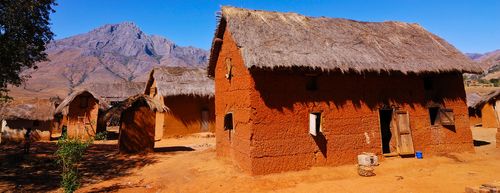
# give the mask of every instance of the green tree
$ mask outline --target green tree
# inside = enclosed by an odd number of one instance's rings
[[[47,60],[47,54],[44,52],[46,44],[53,39],[53,34],[50,29],[50,14],[54,12],[53,6],[56,6],[55,0],[0,0],[0,91],[0,102],[8,98],[8,91],[7,86],[10,85],[18,86],[24,82],[28,77],[20,74],[24,69],[36,68],[35,62]]]

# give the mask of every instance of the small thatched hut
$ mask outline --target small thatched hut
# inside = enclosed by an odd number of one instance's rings
[[[160,113],[167,112],[167,108],[157,100],[154,100],[150,97],[146,95],[137,95],[129,98],[109,110],[110,114],[118,113],[121,114],[120,123],[119,146],[120,151],[133,153],[134,152],[146,152],[153,151],[155,139],[155,132],[156,112]]]
[[[53,126],[53,116],[56,106],[60,101],[57,100],[32,98],[28,99],[21,99],[16,98],[14,101],[10,101],[9,103],[0,105],[0,119],[2,123],[0,130],[1,142],[19,142],[24,140],[24,135],[29,127],[31,130],[31,138],[36,141],[41,140],[50,140],[51,136],[51,129]]]
[[[468,93],[467,95],[469,111],[469,116],[471,121],[471,125],[476,125],[480,124],[486,128],[500,128],[500,121],[499,116],[500,118],[500,90],[495,90],[497,91],[492,91],[485,95],[481,95],[476,93]]]
[[[306,17],[298,14],[248,10],[230,7],[223,7],[213,41],[207,74],[215,79],[216,145],[218,156],[230,157],[243,169],[253,174],[262,174],[292,170],[299,170],[320,165],[338,165],[356,162],[358,153],[370,152],[386,156],[413,155],[415,151],[422,151],[427,155],[452,152],[473,151],[472,137],[467,115],[467,108],[462,73],[480,73],[481,69],[449,43],[418,25],[399,22],[362,22],[344,19]]]
[[[88,90],[82,89],[84,90],[79,90],[72,93],[62,101],[55,111],[55,115],[62,114],[63,116],[61,125],[67,126],[67,133],[68,137],[72,137],[85,139],[93,136],[97,133],[105,130],[105,126],[99,125],[98,122],[99,116],[102,116],[102,111],[109,108],[108,104],[94,93]]]
[[[156,140],[173,136],[208,131],[214,132],[214,89],[213,80],[209,79],[206,74],[206,70],[201,68],[171,67],[162,67],[153,69],[150,74],[150,78],[146,84],[145,94],[160,101],[169,108],[169,112],[157,112],[156,121]]]
[[[132,96],[142,93],[144,88],[145,82],[136,82],[122,81],[124,82],[101,83],[91,83],[80,86],[75,90],[81,89],[85,89],[94,93],[108,104],[112,105],[117,104],[123,101]]]

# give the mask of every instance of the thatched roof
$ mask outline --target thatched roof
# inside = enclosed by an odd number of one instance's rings
[[[492,101],[500,99],[499,98],[500,94],[500,90],[494,90],[496,91],[491,91],[491,92],[483,96],[481,96],[477,99],[478,98],[474,99],[471,97],[476,97],[474,96],[468,96],[471,95],[474,93],[468,93],[467,96],[467,103],[470,108],[472,108],[476,109],[480,108],[485,104]],[[469,104],[469,98],[471,98],[471,101]]]
[[[7,120],[25,119],[26,120],[39,120],[41,121],[52,120],[55,109],[54,101],[50,99],[37,99],[39,98],[31,99],[20,99],[16,98],[16,99],[5,104],[5,103],[0,105],[0,120],[4,119]]]
[[[157,112],[165,112],[169,110],[168,108],[158,101],[146,95],[140,94],[130,97],[119,104],[108,109],[104,116],[104,118],[107,122],[111,117],[119,117],[123,111],[135,105],[140,104],[146,104],[152,111]]]
[[[143,82],[115,82],[111,83],[92,83],[83,85],[76,89],[86,89],[93,92],[101,98],[107,101],[122,101],[132,96],[142,93],[145,83]]]
[[[149,89],[154,81],[156,81],[158,92],[161,96],[190,95],[203,96],[214,96],[214,83],[212,79],[208,78],[207,74],[205,69],[201,68],[181,67],[158,67],[151,70],[150,77],[147,83],[145,92],[143,93],[149,94]]]
[[[429,32],[417,24],[390,21],[386,22],[363,22],[345,19],[318,17],[308,17],[294,13],[286,13],[252,10],[230,7],[222,7],[222,12],[220,20],[212,45],[208,69],[209,76],[214,76],[214,70],[222,43],[224,31],[228,28],[240,50],[247,69],[253,67],[267,69],[297,67],[328,71],[337,70],[344,72],[400,72],[405,74],[410,73],[440,73],[444,72],[481,73],[481,68],[454,47],[441,38]]]
[[[109,107],[108,103],[106,102],[96,94],[93,92],[86,89],[81,89],[83,90],[79,90],[75,91],[65,98],[57,108],[56,107],[55,114],[61,113],[63,114],[67,114],[68,112],[66,107],[78,96],[85,93],[92,95],[92,97],[98,100],[99,102],[99,107],[104,110],[108,109]]]
[[[474,107],[476,103],[477,104],[482,98],[482,96],[480,94],[473,92],[468,93],[470,92],[466,93],[466,99],[468,108],[469,107]]]

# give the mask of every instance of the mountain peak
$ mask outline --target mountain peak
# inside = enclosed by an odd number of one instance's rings
[[[168,66],[201,67],[207,64],[208,56],[208,52],[200,48],[178,46],[173,42],[163,37],[155,35],[148,35],[141,31],[137,25],[131,22],[125,22],[116,24],[108,24],[97,28],[87,33],[81,34],[52,42],[47,46],[46,52],[49,56],[50,61],[37,64],[39,68],[35,71],[27,71],[32,77],[27,84],[26,90],[35,90],[38,92],[45,90],[55,89],[70,90],[79,86],[86,84],[98,82],[115,82],[123,81],[144,82],[148,78],[148,74],[151,69],[158,66]],[[50,87],[46,84],[50,81]]]
[[[91,31],[90,33],[101,33],[112,34],[117,33],[119,34],[120,32],[135,33],[141,34],[143,33],[141,30],[135,23],[131,22],[121,22],[123,23],[113,24],[107,24],[97,28]]]

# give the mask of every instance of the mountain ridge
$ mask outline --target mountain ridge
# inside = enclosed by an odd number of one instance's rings
[[[56,95],[64,97],[74,89],[89,84],[106,82],[110,83],[123,82],[143,82],[147,80],[149,71],[155,67],[162,66],[206,67],[208,59],[208,51],[190,46],[179,46],[169,39],[156,35],[149,35],[143,32],[138,26],[131,22],[125,22],[117,24],[107,24],[94,29],[88,32],[53,41],[46,46],[46,51],[49,61],[38,63],[38,69],[31,69],[23,71],[22,76],[31,76],[21,88],[11,87],[13,96],[39,95],[44,96]]]

